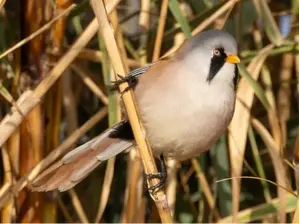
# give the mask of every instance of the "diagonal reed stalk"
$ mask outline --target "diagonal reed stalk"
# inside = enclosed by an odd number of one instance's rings
[[[123,98],[128,115],[134,135],[142,160],[145,172],[146,173],[157,173],[157,169],[155,163],[150,146],[145,135],[145,131],[140,121],[136,103],[135,104],[134,96],[132,90],[130,90],[124,93]],[[111,28],[103,2],[98,0],[91,0],[91,4],[93,8],[95,14],[100,26],[100,32],[103,39],[106,45],[110,59],[116,73],[121,76],[125,76],[126,73],[124,63],[121,56],[113,33]],[[150,192],[152,197],[156,204],[156,206],[160,215],[162,222],[167,223],[172,222],[172,218],[170,214],[169,208],[166,196],[162,189],[161,189],[154,192]],[[124,90],[128,87],[128,83],[123,83],[120,87],[120,91]],[[150,181],[150,186],[153,186],[159,182],[155,179]]]

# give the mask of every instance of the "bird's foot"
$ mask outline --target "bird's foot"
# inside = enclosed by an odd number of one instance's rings
[[[155,184],[155,185],[148,188],[148,191],[150,191],[154,192],[158,190],[159,190],[164,187],[166,181],[167,175],[166,164],[165,164],[163,156],[162,155],[159,159],[160,163],[160,170],[162,170],[158,173],[155,173],[145,174],[145,176],[148,181],[154,179],[159,179],[159,183]]]
[[[138,80],[137,79],[135,76],[128,75],[124,77],[117,74],[117,75],[119,78],[118,80],[114,81],[112,81],[112,85],[110,87],[111,90],[114,91],[118,90],[120,84],[122,84],[126,82],[127,84],[128,82],[128,86],[121,92],[121,96],[122,95],[130,89],[134,87],[137,83]]]

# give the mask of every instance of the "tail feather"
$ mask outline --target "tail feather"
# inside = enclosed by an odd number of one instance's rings
[[[91,172],[102,162],[128,149],[133,145],[133,141],[128,139],[123,139],[111,137],[111,133],[116,131],[115,126],[97,137],[91,140],[83,145],[78,147],[67,154],[59,161],[51,166],[42,173],[35,179],[31,185],[31,189],[34,191],[48,191],[57,189],[60,191],[65,191],[73,187],[87,176]]]
[[[68,163],[70,163],[77,159],[77,158],[81,156],[89,150],[90,150],[92,144],[96,141],[99,136],[95,138],[76,148],[71,151],[65,155],[62,159],[63,162],[67,164]]]

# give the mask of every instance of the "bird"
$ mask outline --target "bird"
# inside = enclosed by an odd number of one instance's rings
[[[117,87],[121,82],[128,82],[129,86],[133,89],[140,114],[153,153],[156,158],[170,158],[182,161],[195,157],[206,151],[224,134],[234,115],[237,85],[239,76],[237,66],[239,62],[237,42],[231,34],[224,30],[211,29],[199,33],[186,41],[170,59],[161,59],[144,67],[135,69],[124,78],[114,83]],[[124,119],[91,140],[69,152],[43,172],[31,183],[31,190],[36,191],[49,191],[53,190],[66,191],[78,184],[102,162],[125,151],[135,145],[134,136],[125,112]]]

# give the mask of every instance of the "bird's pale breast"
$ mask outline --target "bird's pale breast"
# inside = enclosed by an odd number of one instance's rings
[[[166,80],[167,76],[158,77],[148,85],[149,81],[145,76],[140,78],[140,84],[136,90],[138,103],[140,108],[142,118],[146,128],[148,137],[155,155],[158,156],[162,154],[168,157],[173,157],[179,160],[187,159],[209,149],[226,129],[233,115],[235,98],[233,89],[229,85],[219,86],[210,86],[200,80],[192,82],[192,80],[185,79],[186,81],[179,77],[175,76],[171,79]],[[159,85],[162,81],[165,85]]]

